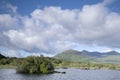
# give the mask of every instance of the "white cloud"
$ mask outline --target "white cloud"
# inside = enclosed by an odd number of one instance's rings
[[[24,57],[22,55],[15,50],[7,49],[5,51],[4,49],[1,53],[5,56],[10,57]]]
[[[17,7],[12,5],[8,3],[7,2],[6,7],[10,10],[12,10],[9,12],[17,13]]]
[[[12,27],[12,29],[16,27],[17,27],[18,19],[17,20],[14,16],[13,18],[10,14],[0,14],[0,29],[11,29]]]
[[[115,1],[116,0],[104,0],[102,4],[104,5],[108,5]]]
[[[107,4],[106,0],[105,2],[96,4],[94,5],[85,5],[81,10],[77,9],[69,10],[71,9],[62,9],[59,7],[46,7],[43,9],[35,9],[31,14],[31,16],[19,16],[19,20],[16,16],[18,15],[12,16],[6,16],[11,19],[8,19],[8,23],[5,22],[6,18],[2,21],[2,18],[0,21],[1,24],[6,26],[10,26],[18,24],[19,24],[20,21],[22,23],[18,29],[13,29],[11,28],[7,30],[3,30],[2,36],[7,37],[7,40],[8,38],[10,44],[12,44],[12,47],[19,49],[21,49],[32,52],[50,53],[54,53],[62,51],[67,49],[74,48],[77,44],[77,46],[82,44],[83,45],[90,45],[90,46],[94,45],[110,47],[116,48],[120,48],[119,43],[120,45],[120,37],[119,33],[120,29],[119,24],[120,26],[120,14],[118,13],[108,11],[110,10],[103,4]],[[0,16],[2,17],[6,17],[5,16],[1,14]],[[17,21],[18,19],[19,21],[19,22]]]
[[[32,56],[41,56],[42,55],[46,57],[53,57],[54,55],[53,54],[41,53],[31,53]]]

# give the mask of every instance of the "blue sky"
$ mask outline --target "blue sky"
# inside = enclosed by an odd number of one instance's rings
[[[72,1],[68,0],[50,0],[52,1],[48,0],[34,0],[36,1],[30,0],[23,0],[25,1],[21,0],[13,0],[15,1],[11,0],[1,0],[1,3],[6,2],[11,3],[13,5],[18,7],[18,12],[20,12],[22,14],[26,15],[32,12],[34,9],[39,8],[43,8],[47,6],[59,6],[63,8],[72,9],[77,9],[81,8],[84,4],[94,4],[100,2],[102,2],[102,0],[90,0],[92,1],[86,0],[75,0],[77,1],[71,0]]]
[[[59,6],[64,9],[81,9],[84,5],[88,4],[89,5],[95,4],[101,2],[103,2],[103,0],[90,0],[92,1],[86,0],[70,0],[72,1],[68,0],[33,0],[35,1],[31,0],[1,0],[0,3],[1,5],[5,5],[5,3],[9,3],[13,5],[18,7],[18,12],[23,15],[27,15],[37,8],[43,8],[47,6]],[[116,12],[120,12],[120,1],[118,0],[111,0],[114,2],[108,5],[109,9]],[[0,12],[4,13],[2,12],[6,12],[4,9],[0,11]]]
[[[120,1],[118,0],[33,0],[0,0],[0,49],[1,53],[5,55],[10,56],[22,57],[30,55],[37,55],[42,54],[50,56],[52,56],[56,54],[65,50],[72,49],[80,50],[97,51],[104,52],[113,50],[120,51],[120,45],[119,47],[120,41],[120,37],[119,33],[120,29]]]

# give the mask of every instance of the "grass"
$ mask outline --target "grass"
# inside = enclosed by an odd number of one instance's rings
[[[0,65],[0,69],[16,69],[16,66],[8,65]]]

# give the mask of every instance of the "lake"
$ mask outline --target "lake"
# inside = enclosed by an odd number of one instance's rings
[[[120,80],[120,71],[114,70],[88,70],[74,69],[70,68],[72,69],[56,69],[57,71],[61,71],[61,72],[65,71],[66,73],[67,74],[56,73],[52,74],[40,75],[32,75],[22,74],[16,73],[16,70],[14,69],[0,69],[0,80]]]

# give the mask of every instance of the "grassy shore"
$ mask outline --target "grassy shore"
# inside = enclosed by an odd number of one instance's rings
[[[17,67],[16,66],[8,65],[0,65],[0,69],[16,69]]]
[[[68,62],[64,62],[58,65],[55,65],[55,68],[73,68],[84,69],[84,68],[93,70],[100,69],[105,69],[116,70],[120,70],[120,64],[116,64],[104,63],[99,64],[97,63],[82,63]]]
[[[91,70],[102,69],[110,69],[107,67],[100,67],[102,68],[94,67],[84,67],[72,66],[57,66],[55,67],[56,69],[63,68],[65,69],[70,68],[82,69],[86,68]],[[0,65],[0,69],[16,69],[17,67],[18,66],[6,65]],[[120,70],[120,68],[115,68],[117,69],[111,69],[114,70]]]

